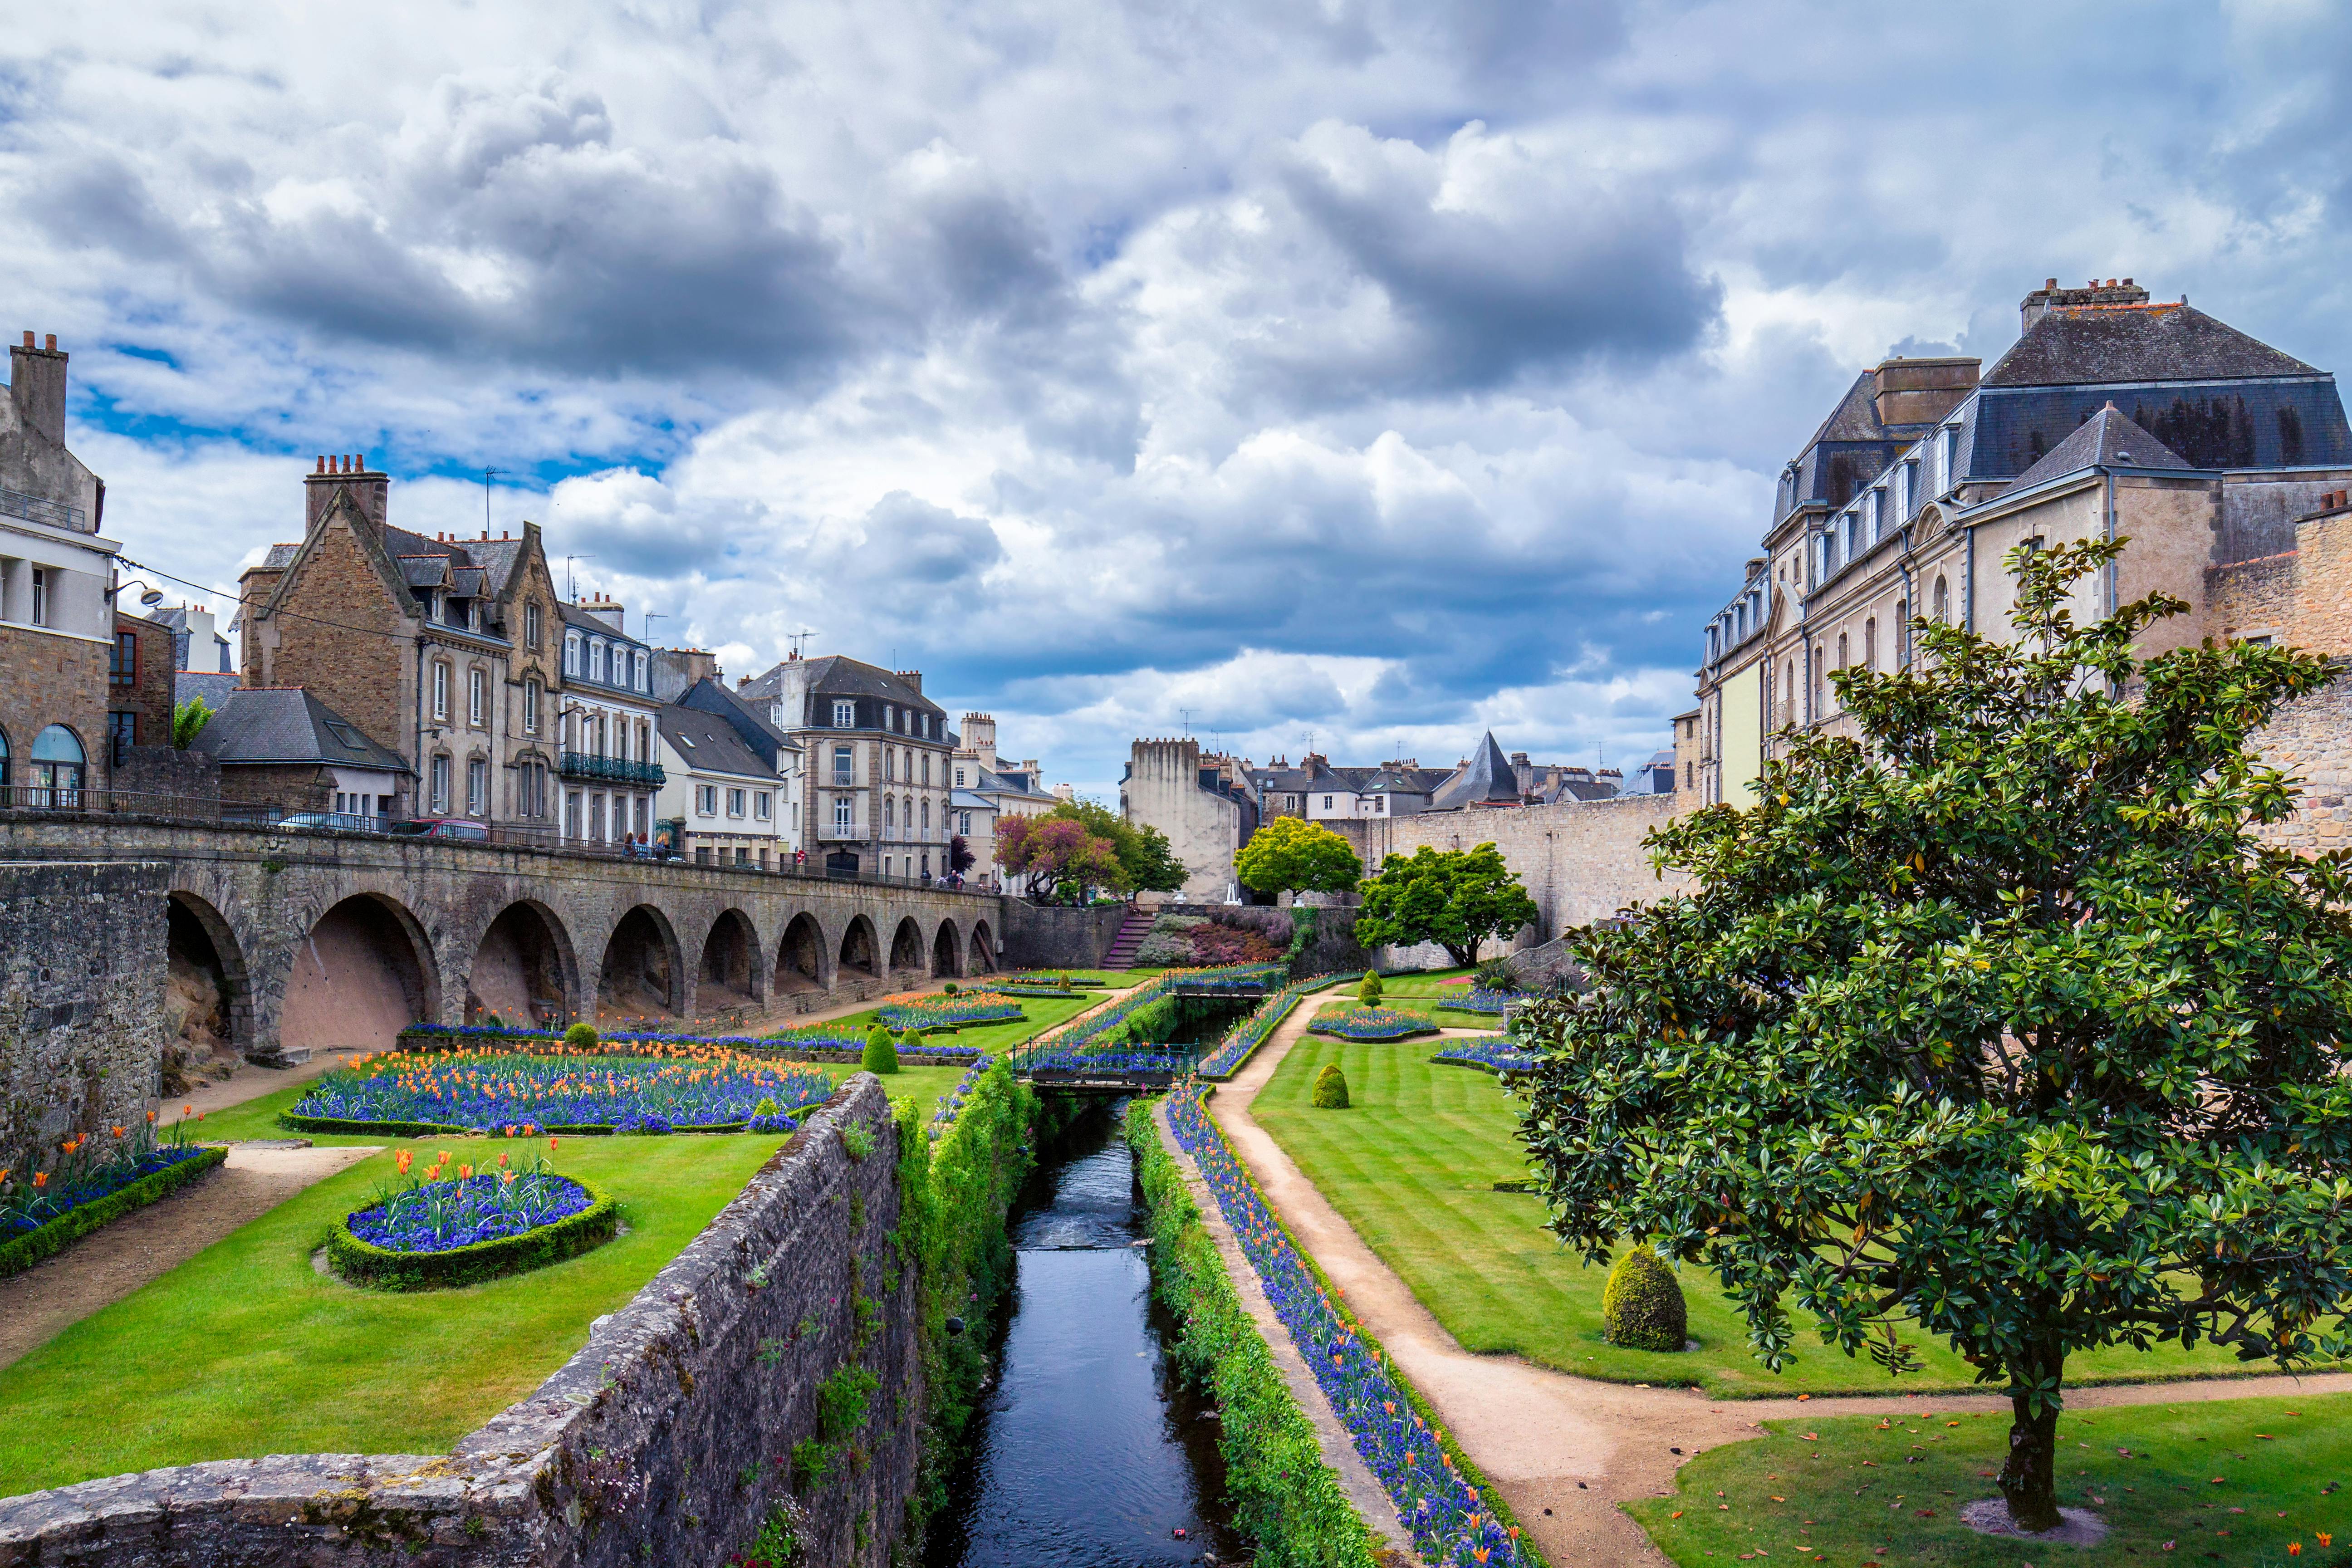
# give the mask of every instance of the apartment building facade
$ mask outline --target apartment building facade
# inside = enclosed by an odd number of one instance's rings
[[[614,600],[597,595],[559,607],[563,626],[559,731],[562,837],[568,841],[595,844],[651,843],[666,776],[657,728],[662,706],[653,693],[653,647],[625,631],[625,608]]]
[[[803,751],[803,836],[810,856],[837,873],[929,879],[946,875],[953,756],[957,742],[943,710],[922,694],[920,671],[893,671],[837,655],[803,659],[796,654],[761,675],[739,680],[735,694]]]

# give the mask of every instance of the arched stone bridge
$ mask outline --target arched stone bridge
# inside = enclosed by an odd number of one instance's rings
[[[162,862],[168,869],[170,993],[183,1010],[210,1011],[214,1030],[239,1053],[267,1060],[306,1050],[383,1045],[406,1022],[602,1018],[660,1022],[729,1012],[788,1014],[935,977],[995,970],[1002,917],[996,895],[772,874],[751,869],[594,858],[514,847],[392,839],[299,829],[193,826],[115,820],[19,818],[0,823],[0,858]]]

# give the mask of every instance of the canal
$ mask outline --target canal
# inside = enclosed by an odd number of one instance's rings
[[[972,1453],[928,1541],[925,1568],[1167,1568],[1242,1558],[1246,1549],[1227,1519],[1214,1413],[1180,1380],[1169,1353],[1176,1326],[1150,1297],[1142,1208],[1130,1153],[1118,1131],[1118,1108],[1089,1110],[1039,1151],[1039,1163],[1011,1220],[1016,1259],[1012,1308],[1002,1336],[997,1377],[973,1426]]]

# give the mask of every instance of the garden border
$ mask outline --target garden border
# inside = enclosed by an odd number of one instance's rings
[[[582,1255],[612,1239],[617,1230],[620,1203],[590,1183],[567,1176],[593,1199],[588,1208],[535,1230],[439,1252],[407,1253],[379,1247],[354,1236],[349,1228],[349,1215],[338,1220],[327,1244],[328,1262],[338,1277],[358,1287],[395,1291],[412,1291],[469,1285],[531,1270]]]
[[[112,1221],[181,1190],[225,1163],[228,1149],[217,1145],[202,1147],[195,1154],[140,1178],[103,1196],[78,1205],[40,1226],[0,1245],[0,1278],[7,1278],[31,1268]]]

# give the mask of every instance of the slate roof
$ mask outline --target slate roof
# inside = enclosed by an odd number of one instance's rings
[[[1825,442],[1859,441],[1881,441],[1890,438],[1886,426],[1879,419],[1875,399],[1876,379],[1873,371],[1864,371],[1807,443],[1808,447]]]
[[[291,565],[296,553],[300,550],[300,542],[273,542],[258,569],[282,570]]]
[[[174,705],[200,697],[215,713],[225,707],[230,695],[239,689],[243,678],[236,672],[218,672],[183,670],[174,673]]]
[[[781,776],[751,751],[721,716],[670,703],[660,708],[656,722],[663,738],[690,770],[751,778],[765,782],[778,782]]]
[[[997,811],[996,804],[969,790],[955,790],[950,792],[950,809]]]
[[[2315,368],[2183,303],[2063,307],[2051,310],[2034,322],[1981,379],[1987,387],[2211,380],[2318,374]]]
[[[781,752],[801,752],[805,748],[767,721],[763,708],[751,704],[730,690],[721,679],[704,676],[679,694],[676,704],[717,715],[726,721],[740,736]]]
[[[1470,759],[1452,774],[1433,795],[1433,810],[1487,804],[1517,804],[1520,800],[1515,770],[1488,731]]]
[[[450,580],[447,558],[436,555],[400,555],[397,559],[404,581],[410,588],[443,586]]]
[[[2123,414],[2111,402],[2021,475],[2011,489],[2024,489],[2058,477],[2097,466],[2189,469],[2193,466]]]
[[[614,628],[611,624],[576,605],[559,604],[560,618],[566,626],[635,647],[650,649],[650,646],[642,639]]]
[[[271,763],[320,763],[405,773],[412,772],[399,756],[376,742],[301,687],[236,689],[197,737],[193,749],[214,757],[224,766]]]
[[[805,661],[811,671],[807,691],[814,697],[870,697],[940,715],[944,722],[945,711],[892,672],[844,656],[824,656]],[[739,689],[748,698],[772,701],[782,691],[782,662],[751,679]],[[948,737],[942,722],[942,739]]]

